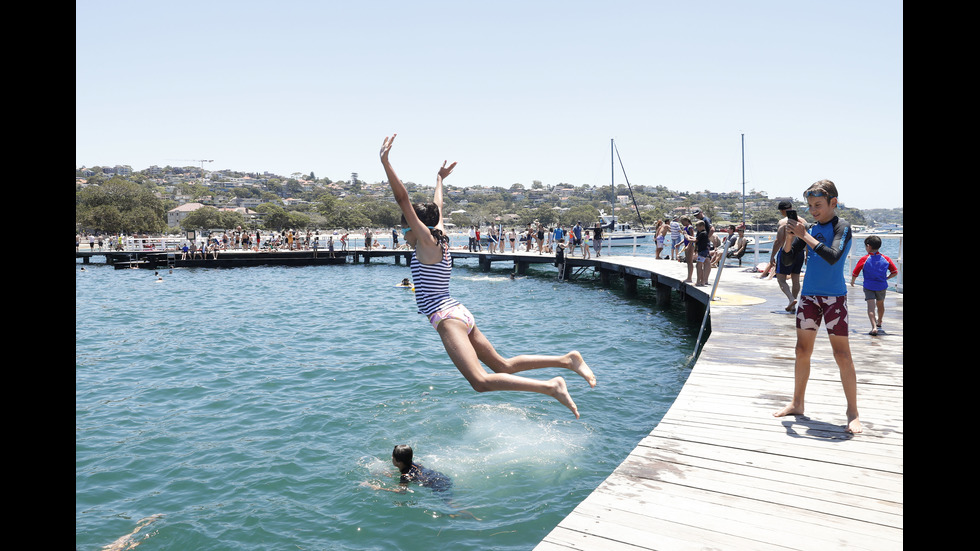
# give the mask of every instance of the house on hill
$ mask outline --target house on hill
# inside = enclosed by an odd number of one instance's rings
[[[167,212],[167,224],[171,227],[180,227],[180,222],[191,213],[205,206],[201,203],[195,202],[191,202],[179,206]]]

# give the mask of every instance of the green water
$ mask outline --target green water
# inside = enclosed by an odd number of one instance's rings
[[[627,299],[615,285],[608,290],[586,277],[573,283],[556,281],[554,267],[534,267],[528,276],[510,280],[508,267],[480,273],[474,261],[457,261],[451,290],[473,312],[481,329],[502,354],[581,352],[598,376],[595,390],[570,371],[550,369],[527,374],[538,379],[563,375],[583,417],[578,420],[554,399],[533,393],[475,393],[450,362],[435,331],[416,311],[412,292],[393,286],[410,273],[388,261],[373,264],[298,268],[178,269],[157,281],[152,271],[76,265],[76,548],[97,550],[128,534],[140,549],[407,549],[531,549],[614,469],[663,416],[687,377],[697,328],[688,326],[680,309],[660,310],[643,287],[639,298]],[[406,494],[375,491],[360,485],[371,480],[394,488],[391,448],[400,442],[414,446],[417,462],[450,475],[454,482],[452,505],[423,487]],[[456,515],[463,507],[481,520]]]

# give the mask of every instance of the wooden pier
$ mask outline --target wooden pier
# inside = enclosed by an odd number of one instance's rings
[[[903,548],[903,294],[888,291],[882,334],[872,338],[861,286],[848,288],[850,343],[858,378],[858,405],[865,432],[853,436],[845,433],[845,402],[837,368],[823,325],[812,357],[805,416],[773,417],[772,413],[789,402],[793,386],[795,331],[794,316],[783,311],[787,303],[774,280],[760,280],[740,267],[727,266],[723,272],[710,311],[711,332],[680,394],[657,426],[592,494],[579,504],[537,547],[535,551],[599,550],[774,549],[816,550],[841,549],[895,550]],[[616,263],[683,279],[687,268],[676,262],[622,256]]]
[[[772,413],[790,402],[793,385],[795,332],[794,315],[785,311],[786,301],[775,280],[762,280],[730,260],[714,288],[686,284],[686,264],[649,258],[605,254],[601,257],[564,259],[558,274],[573,276],[575,269],[593,268],[603,281],[621,277],[627,293],[649,283],[659,304],[678,296],[686,303],[689,321],[706,320],[710,330],[686,383],[666,415],[613,472],[536,546],[534,551],[622,551],[702,549],[891,550],[903,547],[903,295],[889,290],[882,334],[872,338],[861,286],[848,288],[850,343],[858,378],[858,404],[865,432],[854,436],[845,433],[845,400],[825,329],[821,326],[812,358],[805,416],[773,417]],[[523,273],[531,263],[555,263],[555,256],[532,253],[491,254],[452,250],[453,258],[477,258],[480,268],[489,270],[492,262],[513,262],[514,272]],[[391,256],[407,265],[410,251],[335,251],[339,263]],[[258,265],[266,253],[242,253],[251,255],[250,265]],[[197,266],[217,266],[214,259],[195,261]],[[144,256],[127,256],[118,262],[140,262]],[[601,366],[595,366],[600,386],[602,382]]]

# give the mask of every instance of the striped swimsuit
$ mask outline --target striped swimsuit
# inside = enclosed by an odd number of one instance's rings
[[[413,252],[410,264],[415,290],[415,295],[419,313],[426,315],[435,329],[442,320],[451,318],[458,319],[466,323],[470,332],[475,325],[472,315],[460,302],[452,297],[449,292],[449,284],[452,267],[452,259],[449,252],[448,247],[443,247],[443,258],[439,263],[429,265],[419,262],[415,253]]]

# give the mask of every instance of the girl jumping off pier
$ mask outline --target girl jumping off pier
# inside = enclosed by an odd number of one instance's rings
[[[443,226],[442,207],[443,180],[450,175],[457,163],[447,166],[445,161],[438,171],[433,202],[412,204],[407,190],[395,173],[388,159],[396,134],[384,140],[380,155],[390,187],[403,214],[402,224],[406,242],[414,248],[411,260],[411,268],[418,311],[426,316],[439,335],[451,360],[476,392],[507,390],[536,392],[552,396],[571,410],[578,419],[579,413],[561,376],[545,381],[527,378],[514,374],[526,370],[550,367],[560,367],[569,369],[583,377],[592,388],[596,383],[595,376],[578,351],[572,351],[562,356],[522,355],[510,358],[503,358],[480,331],[468,309],[449,294],[449,287],[452,265],[448,240]],[[488,373],[481,365],[481,361],[494,372]]]

